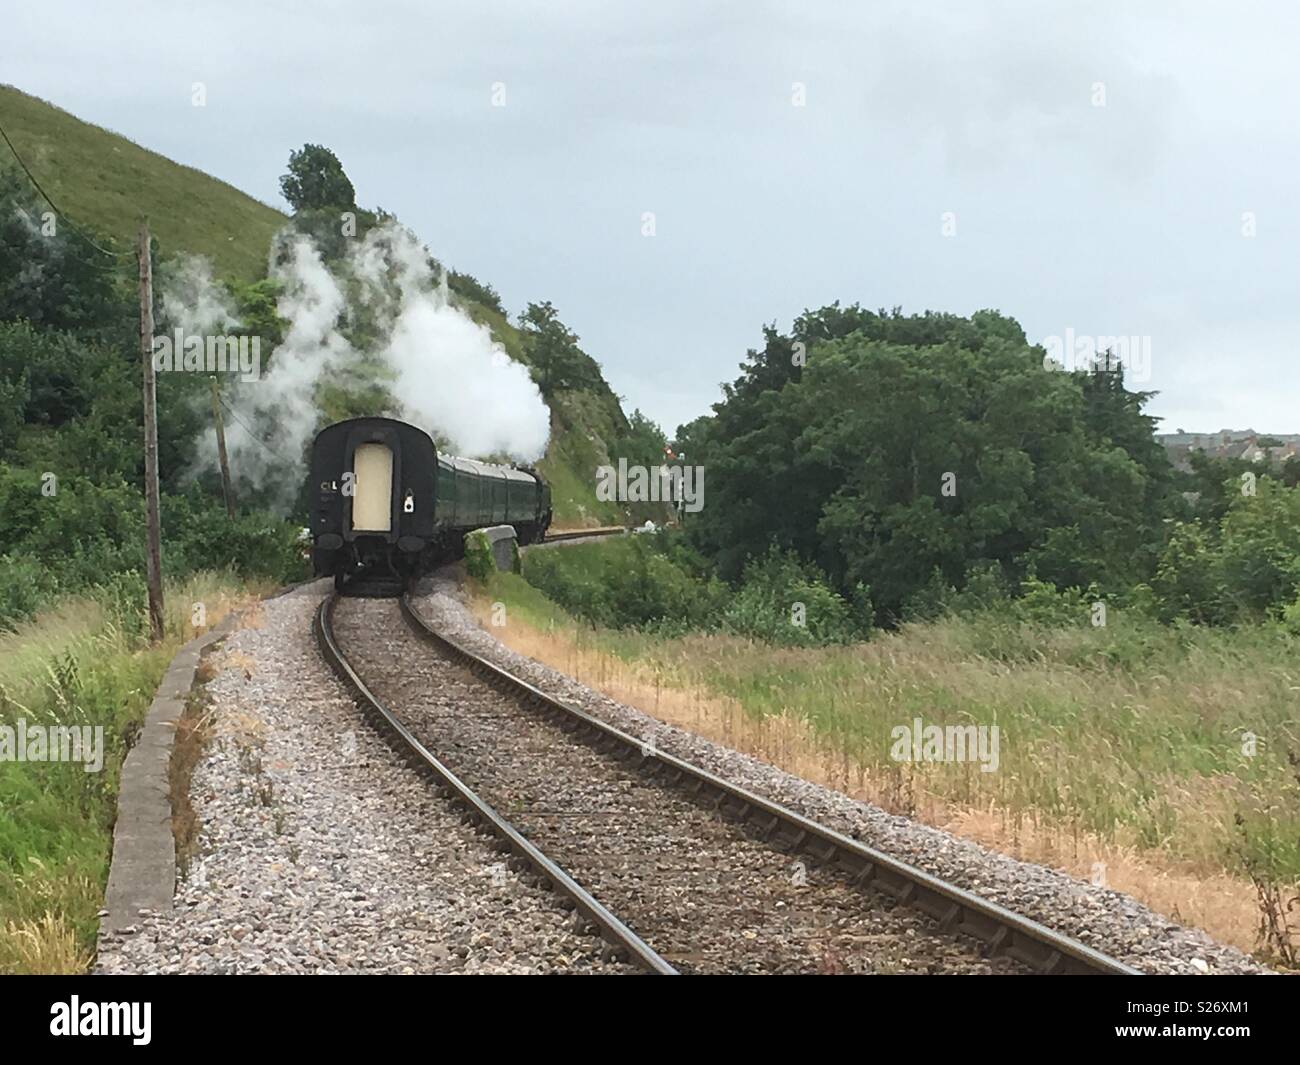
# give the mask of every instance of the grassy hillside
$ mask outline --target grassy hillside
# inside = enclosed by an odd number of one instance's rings
[[[0,85],[0,122],[39,184],[69,216],[129,244],[134,242],[140,214],[146,212],[164,255],[181,249],[210,257],[218,273],[252,280],[264,272],[271,235],[287,221],[285,215],[221,181],[141,147],[119,135],[83,121],[58,108],[7,85]]]
[[[140,214],[146,211],[164,256],[183,251],[206,256],[213,262],[217,276],[252,280],[265,275],[267,251],[274,233],[289,220],[285,214],[194,168],[183,166],[14,88],[0,84],[0,122],[38,182],[68,216],[128,245],[135,239]],[[594,467],[608,461],[610,446],[627,424],[616,397],[603,382],[594,391],[565,394],[552,405],[552,440],[539,467],[553,484],[557,526],[608,524],[622,519],[621,508],[595,500]],[[475,320],[488,327],[513,360],[527,362],[522,335],[501,312],[461,296],[456,299]],[[280,167],[282,160],[266,160],[267,167]],[[9,153],[0,143],[0,156]]]

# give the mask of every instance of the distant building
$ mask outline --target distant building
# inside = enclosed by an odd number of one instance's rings
[[[1172,464],[1182,470],[1191,470],[1191,453],[1198,450],[1216,458],[1241,459],[1254,463],[1282,464],[1292,457],[1300,455],[1300,434],[1281,434],[1259,433],[1252,429],[1238,430],[1222,429],[1216,433],[1188,433],[1181,429],[1174,433],[1157,433],[1154,438],[1164,446]]]

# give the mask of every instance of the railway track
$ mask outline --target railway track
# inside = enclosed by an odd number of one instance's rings
[[[556,530],[549,530],[541,543],[551,543],[586,538],[604,537],[623,534],[629,531],[623,526],[610,526],[585,529]]]
[[[417,772],[423,773],[433,780],[440,795],[460,805],[469,824],[496,838],[499,851],[514,855],[516,872],[529,867],[543,887],[561,892],[590,929],[610,945],[612,955],[656,974],[675,974],[675,970],[569,875],[545,855],[450,770],[370,690],[341,651],[334,632],[332,615],[342,597],[336,593],[328,597],[315,613],[314,629],[319,647],[328,664],[351,691],[370,720]]]
[[[345,643],[357,661],[349,662],[334,631],[336,599],[323,603],[315,624],[323,652],[380,727],[516,857],[516,864],[555,886],[621,955],[654,972],[929,971],[1076,973],[1133,973],[1131,968],[1058,933],[886,855],[664,752],[542,692],[430,627],[403,597],[400,624],[391,603],[349,601]]]

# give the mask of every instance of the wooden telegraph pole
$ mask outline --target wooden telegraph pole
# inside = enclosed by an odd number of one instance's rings
[[[218,382],[216,376],[211,376],[210,380],[212,403],[224,500],[229,520],[233,521],[235,517],[234,504],[224,430],[220,404]]]
[[[148,593],[151,639],[156,642],[162,639],[164,631],[164,610],[161,571],[161,549],[156,406],[156,384],[153,360],[153,304],[150,236],[148,223],[145,219],[140,226],[138,256],[139,265],[140,341],[143,369],[143,408],[145,455],[145,477]]]

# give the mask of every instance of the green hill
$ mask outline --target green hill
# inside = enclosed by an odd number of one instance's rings
[[[218,274],[253,279],[264,273],[270,238],[286,221],[285,214],[198,170],[174,162],[115,133],[83,121],[54,106],[6,85],[0,85],[0,123],[33,175],[58,206],[72,218],[130,245],[135,241],[140,214],[148,213],[152,231],[164,254],[180,249],[209,257]],[[0,155],[9,152],[0,144]]]
[[[10,86],[0,85],[0,123],[37,181],[67,216],[129,246],[135,240],[140,214],[147,214],[163,256],[185,251],[211,259],[216,275],[250,281],[265,276],[267,254],[273,235],[290,220],[285,214],[200,171],[177,163]],[[552,482],[557,526],[613,524],[624,518],[619,506],[595,500],[594,467],[609,460],[610,449],[628,426],[617,398],[602,378],[595,389],[562,393],[551,404],[553,438],[539,469]],[[503,314],[458,288],[453,274],[455,298],[474,319],[487,326],[513,359],[527,363],[523,337]],[[266,159],[267,168],[283,166],[283,159]],[[9,153],[0,143],[0,157]],[[0,166],[13,160],[0,158]]]

